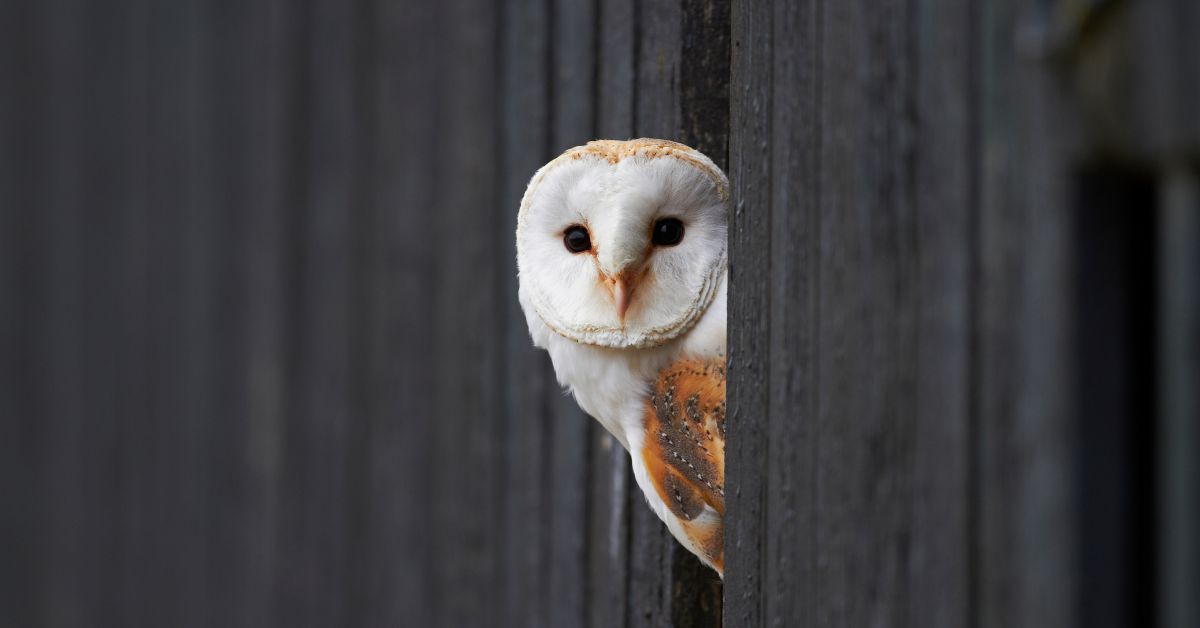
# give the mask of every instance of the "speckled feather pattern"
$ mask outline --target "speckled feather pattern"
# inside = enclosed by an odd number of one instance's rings
[[[658,496],[677,520],[686,537],[683,542],[704,561],[719,571],[723,570],[723,528],[721,521],[725,511],[724,479],[726,362],[723,355],[709,358],[686,358],[676,361],[660,372],[645,407],[645,438],[641,456]]]

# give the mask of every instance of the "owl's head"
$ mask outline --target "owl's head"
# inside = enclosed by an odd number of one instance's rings
[[[641,139],[625,141],[600,140],[570,149],[540,169],[532,179],[523,198],[517,222],[517,257],[522,305],[531,309],[555,333],[582,343],[619,348],[659,346],[687,331],[709,307],[726,266],[728,185],[726,177],[706,156],[684,145],[663,140]]]

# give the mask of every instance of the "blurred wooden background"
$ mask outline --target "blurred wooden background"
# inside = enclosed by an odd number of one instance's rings
[[[3,8],[4,206],[3,240],[5,417],[0,443],[3,484],[3,626],[648,626],[720,617],[720,583],[669,538],[632,483],[626,454],[559,390],[545,355],[533,349],[515,299],[514,217],[526,181],[551,156],[595,137],[661,136],[689,140],[723,160],[728,123],[728,9],[607,2],[376,1],[53,1]],[[712,29],[713,42],[683,41],[684,9],[690,34]]]
[[[1200,10],[1190,0],[851,0],[511,0],[44,1],[0,5],[0,624],[15,626],[329,626],[698,627],[725,626],[1200,626],[1200,109]],[[668,537],[631,481],[626,454],[557,388],[546,356],[532,349],[515,299],[514,226],[518,200],[533,170],[562,150],[598,136],[675,138],[705,151],[731,174],[731,426],[728,580],[722,585]]]
[[[1200,6],[1171,0],[823,2],[761,0],[734,3],[730,172],[736,204],[732,225],[730,434],[731,529],[727,537],[726,624],[730,626],[1198,626],[1200,616],[1200,125]]]

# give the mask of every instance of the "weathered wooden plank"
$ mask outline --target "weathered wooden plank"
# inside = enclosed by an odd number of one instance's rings
[[[915,261],[912,176],[907,167],[911,153],[910,101],[912,65],[906,30],[909,17],[900,4],[866,7],[846,4],[824,7],[821,18],[821,72],[821,125],[819,218],[817,380],[816,437],[819,441],[816,464],[818,625],[866,625],[892,622],[907,615],[911,525],[915,374],[908,357],[913,355],[917,306],[912,269]]]
[[[120,197],[127,192],[122,159],[106,158],[114,149],[120,158],[120,110],[129,84],[121,82],[122,15],[101,15],[70,3],[48,3],[30,11],[36,47],[30,52],[45,65],[31,69],[45,73],[45,82],[33,84],[42,108],[37,114],[36,174],[30,180],[33,204],[18,211],[36,208],[34,219],[35,280],[43,286],[34,297],[37,319],[31,330],[37,354],[33,361],[32,420],[39,421],[42,449],[36,452],[34,489],[45,494],[41,505],[35,505],[39,529],[33,549],[42,563],[32,575],[41,586],[34,611],[37,620],[48,623],[119,622],[118,579],[110,576],[119,566],[116,534],[120,518],[113,503],[119,479],[113,453],[117,443],[115,404],[117,388],[115,327],[120,289],[116,279],[120,260],[104,248],[122,232]],[[108,45],[111,55],[87,54]]]
[[[735,556],[746,572],[731,564],[728,602],[740,625],[901,623],[960,625],[968,615],[966,465],[968,452],[969,242],[970,146],[967,35],[970,15],[932,4],[861,7],[778,3],[739,7],[735,15],[733,167],[735,190],[748,190],[756,202],[737,199],[732,235],[735,304],[766,281],[765,292],[733,318],[753,326],[731,337],[734,368],[731,405],[746,403],[756,388],[761,415],[735,426],[734,451],[752,459],[729,462],[742,492],[731,501],[731,542],[758,544],[756,554]],[[944,28],[960,33],[919,46],[920,32]],[[767,372],[738,386],[738,370],[757,366]],[[738,272],[742,263],[753,265],[745,277]],[[938,392],[945,385],[957,388],[949,396]],[[770,218],[752,219],[756,207]],[[952,160],[948,177],[936,176]],[[758,171],[737,167],[745,159]],[[770,41],[760,35],[769,21]],[[750,360],[737,357],[749,347]]]
[[[221,43],[205,50],[209,69],[210,167],[208,202],[201,209],[211,224],[202,244],[210,254],[204,262],[211,276],[207,306],[197,324],[211,328],[212,399],[205,405],[204,428],[210,449],[207,453],[208,512],[203,523],[210,574],[204,622],[232,626],[270,625],[275,602],[274,554],[278,520],[276,482],[280,470],[278,445],[282,438],[283,326],[284,322],[283,177],[287,158],[282,133],[291,120],[283,103],[290,75],[286,61],[286,15],[279,5],[218,2],[211,4],[210,30]]]
[[[438,191],[429,154],[411,147],[437,145],[439,130],[433,123],[439,103],[432,97],[440,67],[423,56],[438,40],[434,2],[400,5],[382,2],[373,4],[361,35],[371,41],[362,94],[363,128],[373,137],[370,150],[363,156],[368,182],[365,193],[367,234],[362,245],[368,248],[365,324],[368,336],[366,393],[369,436],[365,544],[370,555],[362,621],[370,625],[438,625],[436,615],[446,602],[437,570],[437,554],[443,541],[438,534],[436,493],[441,488],[436,401],[436,373],[424,357],[435,355],[435,329],[439,319],[435,310],[436,279],[429,266],[443,243],[435,226]],[[413,307],[423,296],[429,300],[424,307]]]
[[[816,579],[819,514],[816,509],[818,439],[815,432],[818,402],[816,342],[820,332],[817,296],[820,247],[820,202],[819,155],[823,142],[819,101],[823,56],[820,34],[820,7],[814,3],[775,3],[771,22],[774,68],[768,79],[773,87],[768,109],[773,131],[769,151],[771,172],[769,250],[764,263],[769,264],[769,342],[767,352],[769,406],[762,420],[766,432],[765,551],[762,557],[764,624],[769,625],[812,623],[820,606]]]
[[[636,37],[637,11],[634,0],[600,0],[597,15],[597,51],[596,55],[597,73],[596,101],[597,137],[605,139],[629,139],[633,132],[636,95],[637,44]]]
[[[1058,626],[1076,624],[1075,538],[1072,417],[1067,318],[1069,314],[1067,194],[1063,151],[1075,121],[1065,115],[1050,69],[1018,54],[1016,32],[1021,20],[1038,15],[1036,2],[988,3],[981,5],[980,155],[978,325],[977,451],[979,499],[977,543],[978,615],[980,626]]]
[[[35,217],[19,209],[36,206],[34,163],[39,160],[44,72],[35,53],[35,25],[31,16],[12,2],[0,8],[0,82],[13,87],[0,92],[0,381],[8,382],[0,399],[0,494],[8,496],[10,506],[0,509],[0,553],[10,557],[0,569],[0,614],[16,624],[33,625],[40,624],[37,597],[43,584],[38,548],[42,496],[37,489],[40,479],[38,465],[41,444],[33,397],[34,371],[37,348],[33,341],[38,295]]]
[[[547,358],[532,347],[525,321],[515,297],[517,286],[515,273],[507,273],[503,285],[505,292],[506,345],[503,377],[505,389],[506,490],[504,575],[506,624],[514,626],[549,626],[545,598],[548,552],[541,540],[547,537],[549,518],[547,493],[550,422],[554,417],[547,400],[559,390]],[[548,126],[551,99],[548,57],[550,46],[550,26],[544,3],[528,0],[507,5],[503,11],[501,38],[503,84],[501,89],[500,184],[495,209],[504,218],[502,234],[514,234],[517,209],[529,177],[549,159],[551,138]],[[515,242],[505,237],[505,268],[515,259]]]
[[[115,257],[110,288],[116,313],[110,327],[102,331],[110,341],[110,366],[115,372],[113,413],[111,448],[105,455],[117,471],[116,482],[102,507],[116,511],[115,527],[107,542],[113,546],[114,562],[107,576],[116,582],[113,622],[126,624],[151,623],[150,614],[161,614],[162,609],[140,597],[158,574],[152,567],[152,549],[144,540],[153,536],[158,509],[149,475],[154,475],[157,456],[144,435],[155,433],[146,385],[151,367],[152,340],[145,332],[151,325],[146,305],[152,293],[148,239],[153,218],[146,196],[148,173],[146,115],[150,100],[144,61],[149,46],[148,11],[143,3],[131,3],[105,12],[115,30],[102,48],[115,51],[112,68],[102,78],[112,109],[102,125],[107,130],[102,151],[119,150],[119,159],[97,158],[109,162],[110,170],[100,175],[109,180],[115,232],[113,241],[103,244],[101,250]]]
[[[675,2],[643,3],[636,8],[637,32],[635,66],[635,133],[645,137],[676,138],[682,133],[682,111],[679,84],[683,40],[681,30],[683,20],[681,3]]]
[[[770,315],[769,250],[771,239],[771,197],[772,75],[756,69],[773,66],[773,2],[754,0],[734,5],[731,17],[732,36],[729,175],[731,184],[729,320],[738,322],[729,328],[727,485],[736,489],[727,492],[724,622],[731,626],[761,627],[767,625],[764,605],[770,602],[773,589],[765,579],[767,521],[768,439]]]
[[[670,563],[675,541],[663,527],[661,521],[646,504],[640,489],[633,482],[629,492],[630,523],[629,562],[627,568],[629,591],[627,605],[627,625],[631,627],[670,627],[670,604],[671,590]]]
[[[1195,594],[1200,582],[1200,463],[1200,393],[1195,384],[1200,378],[1200,202],[1200,181],[1194,168],[1174,164],[1167,172],[1161,184],[1161,217],[1159,223],[1158,285],[1160,298],[1158,355],[1160,424],[1157,438],[1160,456],[1158,467],[1158,570],[1160,627],[1181,628],[1200,624],[1200,599]]]
[[[287,182],[294,195],[286,201],[295,213],[290,218],[288,265],[292,284],[286,297],[289,323],[285,338],[289,348],[281,460],[282,472],[277,563],[276,622],[294,626],[329,625],[344,622],[348,611],[350,498],[347,492],[353,428],[354,362],[352,328],[357,322],[351,289],[354,279],[354,222],[359,199],[356,194],[356,94],[353,71],[355,14],[353,5],[316,2],[305,7],[297,17],[298,36],[292,54],[302,54],[298,80],[293,92],[298,101],[290,132],[301,139],[292,147]]]
[[[1124,67],[1103,80],[1111,81],[1110,90],[1104,95],[1121,107],[1125,127],[1133,131],[1124,137],[1132,150],[1127,151],[1160,162],[1169,155],[1200,154],[1200,120],[1194,114],[1200,107],[1200,43],[1195,34],[1200,25],[1200,6],[1187,0],[1148,0],[1128,5],[1126,14],[1117,25],[1125,39],[1120,41]],[[1098,65],[1105,62],[1104,55],[1095,55]]]
[[[682,15],[680,65],[681,137],[685,143],[708,155],[722,169],[727,168],[730,118],[731,4],[730,0],[681,0]]]
[[[151,26],[148,45],[156,53],[147,59],[147,82],[165,94],[150,104],[146,123],[149,143],[147,201],[151,207],[167,207],[148,224],[150,301],[147,305],[149,324],[146,331],[151,340],[150,372],[147,378],[148,412],[153,416],[171,418],[143,426],[142,436],[149,445],[147,458],[139,462],[145,473],[134,479],[147,494],[158,522],[140,541],[148,570],[162,570],[162,575],[144,583],[143,593],[149,601],[140,618],[154,622],[168,621],[174,612],[188,615],[194,623],[203,611],[183,597],[185,588],[202,594],[198,581],[205,575],[198,563],[203,552],[177,508],[195,487],[180,481],[179,464],[195,464],[195,456],[185,456],[186,437],[178,433],[178,416],[186,402],[181,363],[184,346],[181,306],[184,290],[182,279],[184,228],[183,217],[192,182],[186,157],[194,157],[196,149],[188,132],[191,120],[185,103],[197,97],[195,87],[198,61],[188,53],[185,23],[203,19],[185,2],[170,9],[152,6],[148,18]]]
[[[221,371],[234,379],[231,400],[212,421],[219,426],[216,468],[220,481],[210,526],[217,531],[212,552],[220,568],[215,570],[214,621],[231,626],[271,626],[276,606],[276,553],[280,524],[278,481],[281,473],[287,355],[285,341],[288,216],[290,195],[285,186],[291,142],[287,135],[294,111],[287,103],[300,59],[294,59],[290,14],[281,3],[252,4],[225,2],[214,6],[215,28],[229,38],[213,55],[218,80],[216,149],[220,156],[214,166],[219,193],[215,208],[223,220],[218,237],[229,244],[212,243],[235,268],[224,270],[220,312],[232,329],[222,341]]]
[[[154,443],[128,463],[132,481],[145,484],[136,491],[150,496],[163,525],[156,529],[154,517],[141,522],[147,529],[132,529],[131,547],[139,548],[130,561],[142,566],[141,583],[130,591],[130,605],[143,615],[129,621],[186,625],[237,624],[242,602],[236,594],[244,589],[230,573],[241,573],[236,537],[241,517],[236,490],[241,434],[241,359],[239,290],[241,225],[234,176],[220,169],[242,154],[240,147],[230,148],[228,119],[239,116],[228,99],[233,96],[214,41],[219,15],[218,6],[182,4],[149,12],[152,56],[149,85],[171,94],[151,104],[148,189],[151,206],[161,209],[150,214],[150,274],[154,296],[146,314],[152,333],[151,373],[144,384],[151,398],[144,426],[130,437],[134,448],[139,435]],[[258,589],[270,599],[271,589]],[[149,605],[140,595],[155,599]]]
[[[514,541],[498,523],[504,520],[510,487],[502,486],[506,430],[503,408],[501,351],[505,348],[503,319],[496,315],[513,296],[498,291],[505,278],[496,239],[513,231],[501,228],[501,219],[480,212],[496,201],[496,130],[492,109],[495,87],[491,66],[495,48],[493,14],[487,3],[472,0],[442,3],[438,24],[451,52],[441,70],[435,99],[443,120],[433,153],[437,213],[437,272],[432,290],[438,315],[434,366],[437,401],[439,476],[438,484],[439,584],[444,589],[436,623],[443,626],[480,625],[495,622],[503,595],[495,586],[504,568],[501,548]],[[544,544],[540,536],[523,538],[526,545]]]
[[[25,136],[10,146],[27,150],[5,160],[14,166],[13,175],[26,174],[24,186],[5,188],[19,195],[24,204],[11,207],[38,207],[41,211],[28,214],[24,234],[28,239],[23,268],[27,274],[24,293],[26,318],[21,330],[27,339],[26,388],[13,384],[14,400],[20,399],[27,418],[20,422],[25,429],[28,463],[22,476],[29,481],[28,500],[22,500],[29,518],[24,539],[13,539],[15,561],[10,566],[25,569],[8,577],[28,584],[26,593],[41,598],[15,599],[17,617],[27,617],[34,622],[47,623],[75,609],[74,591],[57,580],[72,572],[66,555],[56,546],[63,541],[63,529],[53,518],[61,509],[54,491],[62,481],[55,476],[61,472],[51,464],[54,448],[71,442],[57,444],[51,439],[64,432],[61,424],[70,417],[49,413],[72,403],[70,398],[55,399],[54,384],[65,385],[67,338],[54,342],[69,324],[54,308],[67,300],[71,228],[59,231],[54,227],[68,221],[71,190],[59,188],[76,184],[69,157],[74,148],[65,134],[71,103],[55,101],[54,96],[77,96],[69,90],[77,75],[64,54],[53,55],[53,42],[69,41],[78,25],[57,20],[75,7],[44,2],[8,24],[27,33],[4,40],[12,47],[10,60],[27,64],[16,71],[24,74],[23,90],[5,90],[13,97],[20,95],[26,98],[21,116],[11,120],[14,131]],[[74,391],[62,386],[56,393],[62,396]],[[55,611],[53,604],[63,604],[63,610]],[[68,239],[65,250],[60,241]]]
[[[599,3],[591,0],[551,0],[549,14],[553,19],[550,29],[551,61],[550,87],[551,97],[551,154],[556,155],[568,148],[595,138],[594,128],[598,109],[598,87],[597,83],[599,42]]]
[[[145,40],[145,21],[135,5],[113,10],[85,6],[83,15],[87,28],[75,58],[82,68],[80,195],[76,216],[82,232],[77,272],[80,302],[85,308],[75,313],[80,339],[81,406],[80,443],[82,499],[79,504],[86,523],[80,526],[86,536],[84,577],[96,604],[87,620],[103,624],[117,624],[133,600],[120,595],[120,580],[112,575],[123,563],[123,547],[117,541],[129,510],[121,492],[122,478],[121,457],[135,448],[126,436],[136,438],[138,425],[129,426],[124,417],[142,411],[138,378],[145,370],[138,362],[145,349],[140,333],[143,320],[135,315],[147,293],[140,245],[144,240],[144,197],[139,185],[144,129],[138,120],[145,110],[142,91],[144,76],[133,62]]]
[[[629,457],[618,441],[596,422],[591,429],[588,544],[587,555],[587,627],[625,626],[629,584],[627,575],[629,527],[629,490],[637,490],[629,471]]]
[[[915,369],[912,448],[911,524],[907,626],[965,626],[972,623],[973,549],[975,517],[973,458],[973,388],[976,384],[973,338],[975,262],[978,170],[976,66],[979,54],[977,15],[969,3],[940,0],[925,0],[909,6],[911,103],[915,127],[900,126],[900,133],[913,133],[897,158],[913,161],[907,175],[913,177],[915,257],[906,271],[913,274],[908,286],[916,296],[915,335],[898,357],[896,369]]]
[[[215,212],[216,197],[213,182],[216,157],[214,151],[212,6],[193,1],[162,15],[164,35],[177,40],[173,67],[162,67],[160,77],[175,91],[159,121],[174,128],[159,128],[156,139],[175,162],[163,189],[165,205],[177,208],[169,236],[175,249],[171,276],[162,279],[178,283],[170,319],[180,342],[167,358],[174,387],[168,434],[171,484],[168,511],[172,525],[167,543],[176,545],[181,568],[174,593],[180,604],[177,610],[183,626],[201,626],[212,620],[212,586],[217,577],[208,536],[208,516],[216,496],[213,484],[215,443],[210,439],[209,421],[216,412],[219,398],[216,346],[219,336],[212,319],[220,305],[216,301],[218,283],[215,268],[219,238]],[[175,78],[165,76],[179,71]]]

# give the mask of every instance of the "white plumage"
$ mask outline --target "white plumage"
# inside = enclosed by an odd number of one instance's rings
[[[726,235],[728,187],[725,177],[707,157],[683,145],[659,140],[633,140],[625,142],[599,141],[569,150],[536,172],[521,203],[517,232],[519,295],[534,344],[549,352],[559,382],[570,390],[583,410],[598,420],[630,452],[635,478],[650,504],[676,538],[708,564],[721,572],[724,463],[724,358],[726,350]]]

